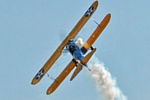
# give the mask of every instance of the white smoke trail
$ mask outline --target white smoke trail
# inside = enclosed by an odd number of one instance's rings
[[[101,95],[102,93],[103,95],[104,96],[106,100],[127,100],[127,97],[124,95],[123,94],[119,88],[118,88],[116,84],[116,80],[114,79],[112,79],[111,73],[106,70],[104,64],[98,62],[100,61],[95,57],[91,57],[93,58],[89,61],[89,65],[87,65],[91,68],[91,72],[88,73],[89,76],[95,81],[96,85],[97,88]],[[75,43],[80,47],[84,45],[84,44],[83,40],[81,39],[83,38],[78,38],[77,42]]]
[[[105,69],[104,64],[99,63],[99,61],[95,58],[97,57],[93,57],[89,62],[89,67],[93,70],[87,74],[95,81],[96,85],[97,88],[101,95],[102,94],[106,100],[127,100],[126,96],[124,96],[120,90],[116,85],[116,81],[113,79],[112,78],[111,74]]]

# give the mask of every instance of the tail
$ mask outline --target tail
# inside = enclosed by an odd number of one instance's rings
[[[96,50],[96,48],[92,48],[94,49],[89,53],[82,59],[81,63],[78,64],[73,74],[70,79],[71,82],[79,73],[82,69],[83,65],[84,66],[87,68],[88,68],[89,72],[90,70],[87,66],[86,63],[87,65],[87,63],[95,52]]]

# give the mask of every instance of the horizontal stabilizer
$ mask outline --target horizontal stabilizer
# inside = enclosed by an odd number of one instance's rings
[[[80,63],[76,68],[71,78],[70,77],[70,81],[72,81],[82,69],[82,65]]]

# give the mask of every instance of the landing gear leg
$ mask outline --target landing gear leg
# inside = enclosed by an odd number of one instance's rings
[[[94,49],[91,45],[91,50],[93,50]]]

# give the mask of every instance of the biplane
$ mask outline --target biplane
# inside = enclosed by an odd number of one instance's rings
[[[56,89],[69,74],[74,68],[76,68],[75,69],[71,78],[70,79],[71,82],[78,74],[83,68],[84,67],[88,68],[90,70],[87,65],[87,63],[94,53],[95,53],[96,49],[96,48],[93,47],[93,44],[105,28],[109,22],[111,17],[111,14],[107,14],[104,18],[100,23],[101,24],[96,23],[98,24],[96,29],[95,30],[89,38],[83,45],[82,47],[79,47],[74,40],[74,39],[79,32],[85,24],[93,14],[97,8],[98,4],[98,1],[95,1],[89,8],[82,17],[76,25],[69,34],[60,45],[53,54],[35,76],[33,79],[31,84],[35,85],[36,84],[38,83],[49,70],[56,61],[60,56],[61,55],[63,50],[65,49],[69,51],[73,57],[73,58],[67,66],[61,73],[54,81],[48,89],[47,91],[47,95],[53,93]]]

